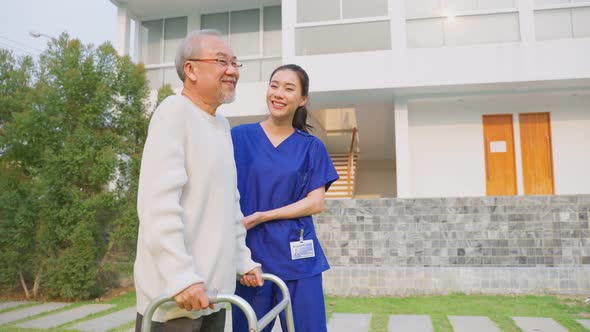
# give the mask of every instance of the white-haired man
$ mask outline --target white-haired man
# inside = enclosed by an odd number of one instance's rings
[[[217,289],[220,293],[234,294],[236,275],[244,275],[240,281],[247,286],[262,285],[260,265],[251,260],[250,252],[245,243],[245,229],[242,223],[232,143],[227,120],[215,112],[219,106],[233,101],[241,64],[217,31],[201,30],[190,33],[180,45],[175,59],[177,72],[183,83],[182,95],[170,96],[161,103],[152,116],[142,158],[138,196],[139,232],[137,254],[134,270],[138,312],[135,330],[140,329],[145,310],[149,302],[161,294],[173,296],[177,305],[162,306],[155,313],[151,327],[157,331],[223,331],[225,322],[225,310],[208,302],[207,289]]]

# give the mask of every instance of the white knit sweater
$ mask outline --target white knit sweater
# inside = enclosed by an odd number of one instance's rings
[[[236,274],[243,274],[260,265],[251,260],[250,252],[245,243],[245,230],[242,224],[232,143],[227,120],[220,115],[212,116],[200,109],[184,96],[170,96],[164,100],[154,113],[151,120],[142,157],[138,196],[139,231],[137,253],[134,269],[135,286],[137,293],[137,309],[140,314],[144,313],[149,301],[162,294],[172,296],[194,283],[203,282],[209,290],[217,289],[219,293],[234,294]],[[188,312],[173,304],[160,307],[153,319],[160,322],[180,317],[197,317],[212,311]]]

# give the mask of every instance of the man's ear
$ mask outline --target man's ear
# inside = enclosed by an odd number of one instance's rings
[[[190,80],[191,81],[195,81],[197,80],[197,76],[195,72],[195,69],[197,69],[193,67],[193,63],[190,61],[186,61],[184,65],[184,71],[186,79]]]

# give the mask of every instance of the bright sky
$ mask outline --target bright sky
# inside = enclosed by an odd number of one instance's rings
[[[29,35],[29,31],[33,30],[50,36],[57,37],[63,32],[67,32],[70,36],[79,39],[86,44],[91,43],[98,45],[106,41],[115,42],[117,9],[109,0],[0,0],[0,48],[10,49],[17,55],[38,55],[45,49],[48,39],[43,37],[34,38]]]

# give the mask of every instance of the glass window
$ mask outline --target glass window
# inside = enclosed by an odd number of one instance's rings
[[[580,8],[572,8],[572,17],[573,31],[574,37],[590,37],[590,7],[584,7]]]
[[[217,13],[215,14],[207,14],[201,16],[201,29],[212,29],[217,30],[227,37],[229,33],[229,13]]]
[[[295,37],[296,49],[296,55],[306,55],[323,54],[367,51],[391,49],[390,30],[389,20],[381,22],[374,22],[347,24],[301,28],[297,28]],[[332,42],[327,43],[327,40]]]
[[[258,9],[253,9],[251,10],[247,10],[231,12],[230,17],[230,43],[235,53],[244,56],[260,55],[260,17]]]
[[[497,9],[516,8],[516,5],[515,0],[478,0],[478,9],[483,10],[493,9]]]
[[[342,4],[343,18],[357,18],[361,17],[382,16],[388,16],[388,0],[342,0]]]
[[[150,89],[158,89],[163,85],[162,78],[162,70],[159,68],[155,68],[153,69],[147,69],[146,72],[146,76],[148,80]]]
[[[171,68],[165,68],[164,71],[164,84],[170,84],[172,88],[176,88],[181,87],[183,86],[183,82],[180,79],[176,71],[176,70],[175,66]]]
[[[445,9],[454,12],[477,10],[478,8],[478,0],[445,0],[444,5]]]
[[[567,4],[571,2],[570,0],[535,0],[535,5],[539,7],[541,6],[558,5],[563,4]]]
[[[498,14],[457,17],[454,22],[450,23],[446,22],[445,37],[445,45],[459,45],[483,43],[512,42],[520,40],[520,31],[518,17],[518,13],[510,13],[506,14]]]
[[[260,66],[260,60],[246,60],[242,62],[243,66],[240,70],[240,82],[257,82],[261,81]]]
[[[405,3],[406,17],[410,18],[415,17],[422,17],[437,16],[442,13],[442,9],[441,0],[406,0]]]
[[[444,23],[445,19],[439,18],[435,18],[431,19],[410,20],[406,26],[407,34],[407,43],[409,48],[434,47],[439,47],[444,46]]]
[[[264,16],[263,31],[263,47],[264,45],[263,54],[265,56],[280,56],[282,53],[282,40],[281,17],[281,6],[272,6],[270,7],[264,7],[263,18]]]
[[[142,22],[142,24],[144,35],[142,48],[143,52],[143,58],[146,64],[161,64],[161,46],[163,34],[163,20],[154,20],[152,21],[146,21]]]
[[[177,51],[177,49],[182,40],[186,37],[187,33],[187,17],[180,17],[176,18],[165,19],[165,23],[164,50],[164,63],[173,62]]]
[[[311,22],[335,20],[340,20],[340,0],[297,0],[297,23]]]
[[[265,59],[261,60],[261,76],[260,81],[266,82],[270,80],[270,76],[273,70],[278,67],[282,64],[282,60],[280,59]]]
[[[535,12],[535,22],[536,40],[543,40],[563,38],[572,38],[572,26],[571,9],[560,9],[558,10],[544,10]]]

